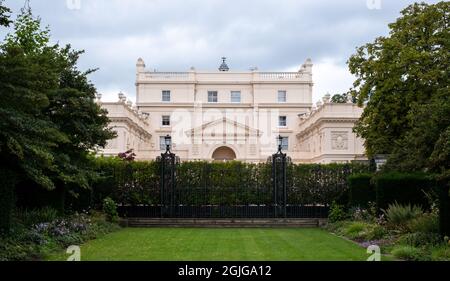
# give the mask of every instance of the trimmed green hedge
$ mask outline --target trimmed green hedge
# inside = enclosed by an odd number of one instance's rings
[[[288,171],[288,185],[289,189],[288,204],[324,204],[329,205],[334,201],[339,204],[343,205],[347,205],[348,201],[348,186],[347,179],[349,175],[366,172],[369,172],[370,168],[368,165],[360,164],[334,164],[302,164],[292,165],[290,171]]]
[[[426,209],[431,207],[425,194],[430,192],[434,186],[434,182],[430,177],[425,174],[417,173],[402,173],[392,172],[390,173],[385,173],[375,176],[373,180],[375,185],[376,193],[376,201],[378,209],[386,209],[388,205],[393,203],[417,205],[421,206]]]
[[[100,175],[92,184],[92,204],[97,208],[101,206],[103,201],[106,197],[111,197],[115,202],[123,204],[132,205],[145,204],[150,205],[159,203],[159,164],[153,161],[140,161],[132,162],[124,161],[118,158],[101,158],[96,159],[96,169]]]
[[[19,206],[24,207],[41,207],[59,202],[65,205],[64,209],[75,211],[87,210],[91,208],[101,209],[104,198],[109,197],[119,204],[128,205],[155,205],[160,203],[160,168],[159,163],[152,161],[144,162],[140,161],[130,162],[115,158],[102,157],[93,159],[95,168],[99,176],[93,179],[90,190],[71,188],[71,192],[60,193],[58,188],[52,191],[46,191],[24,183],[18,190]],[[271,164],[266,163],[254,164],[234,161],[223,163],[195,162],[183,162],[177,166],[177,202],[184,205],[196,205],[273,204],[273,195],[271,177]],[[287,182],[288,204],[322,204],[329,205],[334,201],[343,205],[348,203],[348,190],[347,177],[352,174],[368,172],[370,167],[363,164],[290,164],[287,168]]]
[[[195,162],[183,162],[177,166],[177,201],[184,205],[207,204],[227,205],[234,204],[268,204],[272,203],[271,165],[266,163],[255,164],[234,161],[223,163]],[[147,162],[128,162],[113,158],[98,158],[96,168],[102,175],[93,184],[93,204],[98,206],[105,197],[110,197],[119,204],[134,205],[144,204],[149,205],[158,204],[160,199],[159,174],[159,164],[153,161]],[[290,164],[287,170],[288,204],[330,204],[334,201],[347,203],[347,178],[349,174],[366,172],[370,169],[368,165],[360,164],[330,164],[326,165],[314,164],[302,164],[298,165]]]
[[[368,207],[368,202],[376,202],[376,192],[373,185],[372,186],[371,180],[374,175],[366,173],[364,174],[358,174],[352,175],[348,177],[349,193],[349,205],[353,207],[359,206],[364,208]]]

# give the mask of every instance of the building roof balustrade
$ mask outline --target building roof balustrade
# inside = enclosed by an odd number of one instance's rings
[[[240,72],[236,71],[219,72],[219,71],[212,72],[204,71],[192,71],[188,72],[139,72],[137,78],[137,83],[168,82],[185,82],[189,83],[208,82],[244,82],[248,83],[269,82],[287,82],[312,83],[312,78],[309,73],[299,72],[270,72],[244,71]]]

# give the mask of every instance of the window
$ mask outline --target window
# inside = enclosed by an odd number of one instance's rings
[[[287,98],[287,96],[286,91],[278,91],[278,101],[279,103],[283,103],[286,102]]]
[[[216,91],[208,91],[208,102],[211,103],[217,103],[218,101],[218,92]]]
[[[279,120],[278,125],[280,127],[286,127],[287,125],[287,117],[285,116],[279,116]]]
[[[164,116],[162,116],[162,126],[170,126],[170,116],[166,115]]]
[[[282,146],[282,150],[288,150],[289,148],[289,138],[287,137],[282,137],[281,146]]]
[[[162,101],[165,102],[170,102],[171,100],[171,92],[168,90],[163,90],[162,93]]]
[[[234,103],[240,103],[241,101],[241,92],[239,91],[231,91],[231,102]]]

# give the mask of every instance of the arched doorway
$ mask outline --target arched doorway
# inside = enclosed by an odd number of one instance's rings
[[[214,161],[222,161],[220,162],[227,161],[231,161],[236,159],[236,154],[231,148],[224,146],[218,148],[213,152],[212,157]]]

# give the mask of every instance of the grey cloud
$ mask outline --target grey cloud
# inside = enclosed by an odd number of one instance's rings
[[[394,21],[399,15],[400,10],[414,1],[407,0],[395,1],[381,0],[382,10],[371,10],[367,8],[366,0],[321,1],[269,0],[127,0],[82,0],[82,10],[71,10],[66,7],[66,0],[32,0],[31,5],[35,14],[40,15],[44,24],[49,24],[52,32],[53,39],[63,43],[71,43],[75,48],[87,50],[81,61],[81,67],[86,68],[100,67],[100,70],[91,77],[100,91],[122,90],[134,96],[135,61],[139,57],[143,57],[149,68],[163,70],[185,70],[192,66],[201,69],[214,69],[218,67],[222,55],[228,56],[231,69],[248,69],[251,65],[266,70],[283,70],[301,65],[306,58],[311,57],[314,62],[332,58],[341,67],[345,67],[345,62],[358,46],[371,41],[377,36],[387,35],[387,24]],[[23,1],[13,0],[6,0],[6,4],[16,11],[23,5]],[[432,3],[438,1],[426,1]]]

